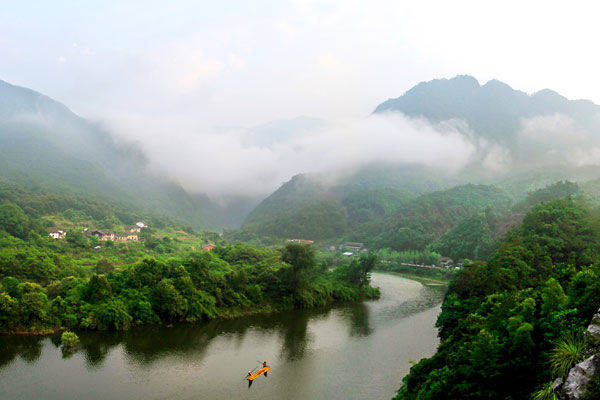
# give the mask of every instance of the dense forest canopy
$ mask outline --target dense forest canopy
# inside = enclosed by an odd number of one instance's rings
[[[600,305],[600,258],[600,213],[583,200],[567,197],[537,204],[525,217],[521,225],[511,230],[487,263],[476,263],[466,266],[453,280],[444,301],[438,323],[441,344],[433,357],[421,361],[412,368],[396,399],[479,399],[484,398],[523,399],[564,373],[550,368],[551,363],[559,361],[556,349],[565,340],[581,341],[583,331]]]
[[[96,236],[84,235],[84,227],[105,227],[123,231],[126,225],[140,219],[142,215],[118,206],[111,207],[77,197],[32,192],[6,185],[1,192],[0,213],[0,332],[45,332],[66,328],[105,329],[117,330],[126,329],[132,324],[206,320],[212,318],[234,316],[250,312],[264,312],[292,308],[313,307],[377,297],[379,292],[369,285],[369,273],[375,266],[376,260],[367,256],[342,265],[332,271],[318,263],[311,245],[289,244],[284,248],[260,249],[245,244],[227,245],[214,233],[198,233],[165,219],[143,216],[150,226],[141,229],[140,240],[115,243],[111,240],[100,242]],[[64,239],[50,239],[46,230],[50,225],[58,223],[67,231]],[[209,241],[221,245],[199,251]]]

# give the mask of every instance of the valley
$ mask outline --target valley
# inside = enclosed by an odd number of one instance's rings
[[[385,160],[364,162],[343,171],[297,172],[261,200],[241,192],[224,201],[187,189],[166,171],[157,170],[140,146],[120,141],[103,128],[76,115],[65,106],[37,92],[2,82],[0,88],[0,330],[4,346],[0,365],[1,393],[8,398],[40,396],[40,388],[59,377],[43,371],[49,365],[79,377],[66,391],[85,393],[83,382],[94,382],[93,397],[197,396],[314,398],[324,394],[333,398],[394,396],[398,399],[523,398],[543,390],[556,378],[565,379],[568,371],[550,368],[562,340],[582,343],[583,331],[600,305],[597,278],[600,209],[599,166],[572,158],[582,148],[574,141],[553,136],[555,127],[581,130],[595,139],[600,108],[590,102],[568,100],[550,90],[528,95],[495,80],[482,85],[469,76],[420,83],[400,97],[380,104],[370,118],[409,118],[410,124],[429,124],[440,135],[458,135],[473,149],[459,170],[426,163]],[[329,129],[325,121],[300,117],[244,130],[248,145],[271,151],[286,142]],[[262,353],[280,367],[251,390],[235,383]],[[569,368],[595,351],[582,345],[567,363]],[[547,147],[533,145],[532,130],[551,136]],[[24,373],[35,377],[37,384],[15,388]],[[114,387],[107,384],[115,372],[128,375]],[[378,377],[367,379],[356,371],[376,368]],[[291,386],[288,377],[295,374],[306,379]],[[63,398],[66,393],[54,388],[51,397]],[[196,383],[181,382],[180,370]],[[167,375],[170,387],[156,377]],[[331,382],[325,370],[339,378]]]

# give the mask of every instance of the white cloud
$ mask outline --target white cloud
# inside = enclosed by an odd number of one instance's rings
[[[434,167],[450,173],[458,170],[468,163],[475,151],[475,147],[466,136],[450,125],[434,126],[420,119],[410,119],[400,114],[386,114],[329,124],[311,131],[303,131],[301,135],[289,135],[267,146],[248,143],[246,130],[234,129],[219,132],[205,131],[173,121],[159,121],[149,124],[140,138],[147,138],[141,143],[153,162],[165,169],[189,190],[205,192],[214,197],[238,194],[265,196],[296,174],[307,172],[322,172],[334,175],[343,171],[351,170],[372,162],[397,162],[414,163]],[[169,135],[164,134],[163,129],[169,129]],[[120,124],[121,129],[127,129],[126,125]],[[132,126],[138,124],[134,120]]]

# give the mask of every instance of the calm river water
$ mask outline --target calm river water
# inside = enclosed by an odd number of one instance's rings
[[[124,333],[80,332],[81,350],[65,359],[58,346],[59,337],[43,338],[18,336],[0,337],[0,399],[326,399],[390,399],[410,367],[410,362],[432,354],[438,343],[434,327],[443,294],[443,288],[429,286],[391,274],[373,273],[373,284],[382,288],[381,300],[317,312],[296,311],[267,316],[256,316],[227,321],[215,321],[201,325],[179,325],[171,328],[161,327],[136,328]],[[263,360],[268,360],[273,368],[266,377],[259,377],[250,388],[244,379],[246,372]]]

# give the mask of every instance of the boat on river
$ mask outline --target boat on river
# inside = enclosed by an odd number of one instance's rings
[[[270,366],[266,366],[261,368],[247,377],[248,382],[249,381],[252,381],[256,379],[258,377],[264,374],[266,375],[269,370],[271,370],[271,368]]]

